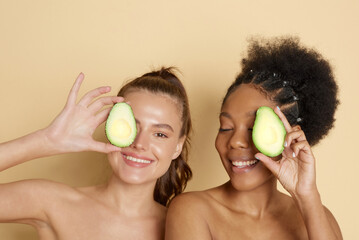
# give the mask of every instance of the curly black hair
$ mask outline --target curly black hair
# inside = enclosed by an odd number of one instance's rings
[[[334,115],[338,105],[339,101],[337,97],[338,87],[334,79],[332,69],[328,61],[324,59],[320,53],[313,49],[305,47],[301,45],[298,37],[277,37],[272,39],[252,38],[248,49],[247,57],[242,59],[241,65],[242,69],[236,79],[228,89],[223,101],[222,106],[230,94],[242,83],[249,84],[254,84],[267,94],[282,110],[291,125],[300,125],[305,134],[310,145],[312,146],[316,144],[326,135],[333,126],[335,120]]]

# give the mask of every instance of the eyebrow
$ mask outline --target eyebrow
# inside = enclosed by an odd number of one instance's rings
[[[169,125],[167,124],[155,124],[152,126],[155,126],[157,128],[163,128],[171,131],[174,132],[173,128]]]
[[[154,126],[156,128],[161,128],[169,130],[173,132],[174,132],[173,128],[168,124],[162,123],[158,123],[160,124],[155,124],[151,125]],[[140,121],[137,119],[135,119],[137,124],[140,124]]]
[[[230,118],[231,119],[232,118],[230,114],[226,112],[221,112],[219,116],[222,117]]]

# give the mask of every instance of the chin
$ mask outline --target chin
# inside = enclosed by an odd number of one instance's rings
[[[120,174],[114,173],[118,179],[122,182],[123,182],[127,184],[136,185],[147,184],[145,183],[155,182],[156,180],[157,179],[148,178],[143,175],[134,174],[124,173],[118,173]]]
[[[233,188],[238,191],[251,191],[259,188],[260,187],[264,186],[268,183],[273,181],[269,181],[275,177],[272,175],[270,176],[268,176],[267,179],[250,179],[240,180],[235,178],[231,178],[230,181]]]

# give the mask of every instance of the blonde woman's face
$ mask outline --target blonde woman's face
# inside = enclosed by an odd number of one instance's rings
[[[129,103],[133,110],[137,125],[137,135],[134,141],[129,147],[123,148],[121,152],[113,153],[109,154],[110,163],[115,174],[120,177],[123,181],[130,183],[137,184],[156,181],[160,177],[166,173],[173,159],[177,158],[181,152],[185,137],[179,137],[182,125],[181,118],[181,109],[179,109],[178,103],[167,95],[161,94],[156,94],[143,90],[136,90],[125,94],[125,101]]]

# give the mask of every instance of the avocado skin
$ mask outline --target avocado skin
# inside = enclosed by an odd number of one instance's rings
[[[286,133],[286,131],[283,123],[277,115],[272,108],[263,106],[258,109],[256,113],[256,117],[253,128],[252,137],[253,142],[256,147],[260,152],[269,157],[275,157],[279,155],[283,152],[284,148],[284,144]],[[265,142],[264,139],[272,138],[270,137],[275,138],[275,142],[270,144]],[[270,135],[269,133],[274,133]],[[265,137],[264,134],[267,134]]]
[[[106,136],[110,143],[116,146],[121,147],[127,147],[131,145],[135,139],[137,132],[136,122],[132,109],[130,105],[124,102],[119,102],[121,103],[116,103],[112,108],[107,119],[105,129]],[[115,122],[117,120],[125,120],[129,126],[131,131],[130,136],[125,139],[121,139],[118,137],[116,137],[116,133],[112,132],[111,131],[111,127]]]

